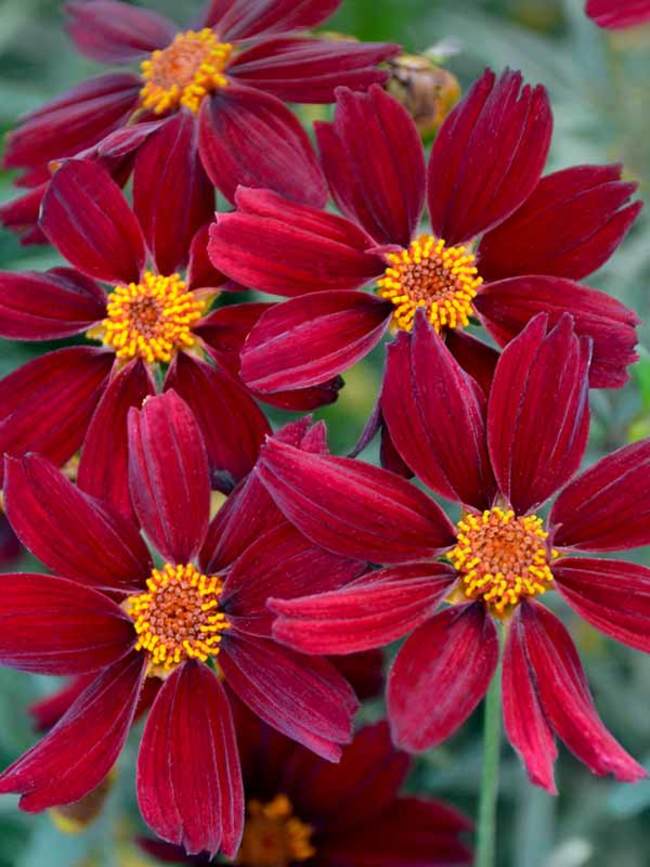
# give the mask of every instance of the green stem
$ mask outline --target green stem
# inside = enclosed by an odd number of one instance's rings
[[[484,707],[483,763],[480,796],[475,867],[494,867],[496,852],[496,825],[499,778],[499,767],[501,747],[501,673],[499,665],[488,691]]]

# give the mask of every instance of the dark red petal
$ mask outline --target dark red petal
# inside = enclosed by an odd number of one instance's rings
[[[267,601],[270,593],[283,599],[330,591],[346,584],[359,576],[367,568],[364,562],[340,557],[315,546],[290,524],[284,523],[257,538],[237,559],[228,573],[220,603],[238,629],[249,634],[270,637],[273,616],[267,608]]]
[[[326,185],[308,137],[298,120],[282,102],[274,96],[246,87],[233,84],[223,88],[204,101],[199,118],[199,148],[204,168],[215,186],[233,203],[238,186],[270,189],[295,201],[321,207],[327,199]]]
[[[214,192],[201,164],[198,152],[198,126],[191,112],[177,112],[139,148],[135,161],[133,181],[134,210],[140,223],[149,249],[160,273],[169,275],[187,264],[191,242],[197,230],[211,219],[214,212]]]
[[[181,352],[176,357],[165,381],[165,389],[174,389],[190,408],[201,430],[207,451],[212,485],[228,491],[251,470],[255,463],[265,437],[271,430],[268,420],[242,384],[227,370],[217,364],[208,364]]]
[[[587,0],[586,13],[601,27],[611,29],[620,29],[642,24],[650,20],[650,0]]]
[[[373,43],[342,39],[314,39],[290,37],[277,37],[261,40],[235,58],[228,72],[242,83],[278,97],[283,101],[305,103],[328,103],[334,101],[335,88],[346,85],[356,91],[365,90],[375,83],[384,83],[388,72],[377,68],[377,64],[399,53],[399,46],[385,43]]]
[[[271,641],[249,637],[238,633],[227,638],[218,660],[228,684],[243,702],[258,716],[270,725],[329,761],[337,761],[340,756],[340,744],[350,743],[352,736],[352,717],[359,704],[351,688],[331,664],[324,659],[302,656]]]
[[[99,669],[116,661],[126,654],[135,642],[135,633],[131,622],[122,609],[105,595],[75,582],[63,578],[40,574],[7,574],[2,577],[2,606],[0,610],[0,661],[2,665],[25,671],[53,675],[82,674]]]
[[[20,241],[23,245],[47,243],[47,239],[38,226],[38,221],[42,199],[48,184],[45,183],[23,195],[19,196],[0,205],[0,224],[9,230],[21,236]]]
[[[378,256],[367,252],[372,244],[371,239],[353,223],[336,215],[305,206],[294,204],[268,191],[240,190],[237,195],[238,212],[220,215],[210,230],[209,256],[214,266],[239,283],[273,294],[291,297],[317,291],[356,289],[382,273],[385,262]]]
[[[249,387],[265,392],[307,387],[323,383],[352,366],[370,352],[379,342],[387,329],[393,308],[391,304],[364,292],[352,291],[307,294],[273,306],[259,319],[246,340],[241,357],[241,375]]]
[[[131,520],[135,520],[128,487],[128,452],[127,417],[130,407],[139,408],[146,397],[155,393],[155,385],[147,368],[140,360],[135,360],[114,375],[108,385],[94,413],[85,437],[77,473],[77,483],[79,488],[92,496],[110,504],[115,510]]]
[[[93,412],[105,388],[113,362],[113,354],[99,349],[79,346],[66,348],[35,358],[0,381],[0,454],[23,454],[28,451],[37,451],[58,464],[64,464],[80,447]]]
[[[165,48],[174,38],[177,28],[172,22],[153,11],[132,6],[117,0],[95,0],[91,3],[73,0],[64,6],[69,18],[66,28],[79,52],[92,59],[107,63],[123,63],[139,59],[155,50]]]
[[[344,88],[337,92],[337,105],[333,124],[317,123],[316,132],[324,168],[334,199],[343,213],[360,224],[379,244],[398,244],[407,248],[418,226],[424,203],[426,184],[424,155],[420,136],[410,116],[399,103],[376,85],[368,94],[354,93]]]
[[[520,335],[506,347],[497,365],[488,406],[488,441],[493,468],[501,491],[518,514],[524,513],[542,503],[571,478],[578,468],[584,453],[589,428],[588,377],[590,347],[588,342],[576,336],[571,317],[565,314],[547,334],[547,319],[541,315],[534,318]]]
[[[269,607],[278,617],[273,626],[273,635],[278,640],[301,652],[323,654],[349,653],[384,646],[402,637],[429,619],[455,579],[455,572],[447,565],[432,563],[402,565],[370,573],[341,589],[330,592],[313,591],[302,598],[285,599],[275,586],[270,587]]]
[[[417,629],[400,649],[388,677],[387,696],[388,715],[396,744],[409,751],[420,751],[434,747],[451,735],[469,716],[484,696],[496,669],[499,652],[498,635],[493,622],[482,603],[471,604],[448,608]]]
[[[184,847],[189,854],[207,851],[214,855],[220,848],[229,858],[235,855],[240,844],[244,820],[244,799],[236,738],[229,701],[217,676],[205,665],[190,661],[174,671],[165,682],[154,703],[146,723],[138,759],[137,774],[138,803],[144,820],[164,840]]]
[[[451,244],[468,240],[501,222],[518,208],[536,187],[546,160],[552,134],[552,115],[546,91],[542,86],[523,85],[521,73],[507,70],[497,79],[492,70],[487,70],[448,117],[438,133],[429,162],[428,198],[431,221],[434,232]]]
[[[42,273],[30,271],[20,273],[0,272],[0,335],[5,338],[23,340],[47,340],[70,336],[84,331],[106,315],[106,297],[104,292],[95,282],[71,269],[58,268]]]
[[[377,698],[383,693],[384,683],[384,655],[381,649],[372,649],[372,650],[349,654],[342,656],[330,656],[330,661],[350,684],[360,701],[364,701]]]
[[[597,775],[612,774],[621,781],[633,782],[646,778],[646,772],[618,743],[606,728],[596,712],[577,652],[569,634],[557,617],[545,608],[535,603],[525,603],[521,610],[521,623],[528,657],[535,674],[538,695],[547,720],[558,736],[574,754]]]
[[[268,394],[253,390],[253,393],[257,399],[278,408],[292,412],[308,412],[332,404],[337,401],[339,394],[345,383],[341,376],[337,376],[319,385],[308,388],[275,392]]]
[[[650,438],[622,448],[605,457],[574,479],[560,494],[551,511],[549,521],[555,528],[553,543],[559,547],[571,547],[589,551],[616,551],[650,544]]]
[[[557,323],[563,314],[569,313],[573,316],[576,334],[590,338],[594,345],[589,379],[591,387],[621,387],[629,379],[628,366],[638,359],[635,349],[637,342],[636,327],[639,321],[635,313],[617,300],[597,290],[558,277],[530,276],[509,279],[489,284],[482,289],[475,301],[475,306],[488,330],[499,344],[504,346],[525,327],[528,321],[540,312],[547,313],[550,326]]]
[[[223,290],[227,290],[231,288],[239,288],[228,282],[226,276],[214,268],[208,256],[209,230],[210,225],[207,223],[198,229],[191,241],[187,274],[188,287],[192,290],[203,288],[214,288],[218,287]],[[227,306],[214,311],[201,321],[205,322],[216,314],[230,310]],[[210,222],[214,215],[210,214]],[[247,305],[232,305],[237,307]]]
[[[0,793],[14,792],[21,795],[20,808],[29,812],[37,812],[50,807],[77,801],[98,786],[113,767],[123,747],[132,722],[142,683],[146,662],[145,655],[134,652],[104,670],[79,697],[51,731],[0,775]]]
[[[490,507],[495,493],[495,484],[487,452],[485,412],[485,397],[475,381],[463,370],[425,318],[418,315],[412,335],[402,332],[388,348],[388,357],[381,401],[382,412],[395,447],[405,462],[427,486],[449,499],[482,509]]]
[[[138,590],[151,570],[151,562],[147,547],[133,524],[114,512],[106,505],[84,493],[43,457],[31,454],[21,459],[5,458],[6,474],[4,491],[6,512],[15,531],[25,546],[52,571],[83,583],[111,590]]]
[[[173,563],[182,564],[192,559],[198,552],[205,538],[209,520],[210,494],[208,459],[205,444],[198,424],[187,404],[172,390],[146,400],[141,410],[130,409],[128,417],[129,482],[132,503],[146,535],[162,556]]]
[[[212,0],[203,18],[203,26],[215,26],[222,37],[229,40],[240,40],[263,34],[289,31],[300,28],[312,28],[331,16],[343,0],[274,0]]]
[[[201,557],[201,562],[209,572],[217,572],[233,563],[257,538],[286,521],[255,473],[251,473],[238,485],[211,521]],[[326,453],[326,444],[317,438],[322,429],[322,423],[313,424],[308,416],[285,425],[273,437],[308,450]]]
[[[44,197],[41,212],[41,225],[48,238],[65,258],[81,271],[92,277],[111,283],[137,282],[145,260],[144,242],[139,224],[117,185],[99,164],[84,160],[70,160],[57,170]]]
[[[290,521],[317,544],[342,555],[378,563],[398,563],[408,559],[428,558],[452,544],[454,540],[453,527],[438,505],[412,485],[394,474],[352,459],[311,454],[270,439],[262,452],[257,472],[278,506]]]
[[[578,280],[594,272],[607,261],[619,245],[641,209],[642,203],[628,203],[638,184],[621,181],[621,165],[606,166],[577,166],[553,173],[543,178],[528,199],[511,217],[483,237],[478,252],[480,273],[485,280],[492,281],[520,275],[554,275]]]
[[[553,564],[553,574],[557,583],[557,589],[575,611],[601,631],[626,644],[646,652],[650,652],[650,569],[640,565],[624,561],[583,558],[578,559],[564,558]]]
[[[306,755],[303,761],[290,763],[285,770],[289,781],[299,794],[299,805],[304,816],[317,818],[323,830],[320,838],[321,846],[328,837],[335,837],[347,831],[353,832],[366,821],[373,820],[396,805],[398,792],[405,781],[410,765],[410,758],[392,745],[388,726],[384,721],[373,725],[366,725],[357,733],[351,744],[344,749],[339,764],[325,763]],[[309,784],[304,786],[304,771],[309,767]],[[291,778],[294,767],[297,772],[295,781]]]
[[[7,168],[47,166],[49,162],[72,156],[96,144],[117,127],[125,123],[137,104],[141,83],[138,77],[125,73],[110,73],[86,81],[23,118],[18,128],[9,134],[3,163]]]
[[[540,704],[534,674],[527,655],[521,618],[518,610],[510,622],[504,653],[502,678],[503,698],[503,713],[506,733],[509,741],[521,758],[531,782],[542,787],[552,794],[557,794],[554,776],[554,764],[558,754],[555,738]]]
[[[273,303],[258,302],[254,303],[232,304],[214,309],[197,324],[193,330],[204,342],[204,347],[211,357],[230,370],[233,374],[238,375],[240,367],[240,354],[249,333],[262,315],[271,308]],[[215,274],[220,273],[213,269]]]
[[[465,331],[452,330],[447,333],[445,341],[448,348],[464,370],[480,385],[485,395],[489,396],[495,369],[500,354],[490,346]]]

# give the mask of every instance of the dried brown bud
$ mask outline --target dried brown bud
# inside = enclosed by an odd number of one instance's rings
[[[461,89],[458,81],[454,75],[425,56],[404,54],[387,62],[391,73],[386,89],[409,111],[422,135],[426,137],[433,135],[437,131],[460,97]]]

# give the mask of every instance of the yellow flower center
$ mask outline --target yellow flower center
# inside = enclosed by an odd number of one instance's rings
[[[439,332],[446,328],[455,329],[467,327],[472,310],[472,302],[482,282],[476,267],[474,255],[464,246],[447,246],[443,240],[431,235],[422,235],[400,252],[386,254],[388,265],[382,278],[378,280],[378,295],[394,303],[393,324],[398,328],[411,331],[417,308],[423,308],[431,325]]]
[[[136,649],[146,651],[150,657],[150,669],[168,672],[187,659],[197,659],[204,662],[218,654],[222,635],[229,627],[226,615],[219,609],[219,600],[223,585],[219,577],[202,575],[192,564],[175,566],[166,563],[161,569],[154,569],[147,583],[148,592],[127,597],[123,606],[132,619],[138,638]]]
[[[167,48],[155,51],[141,65],[141,72],[144,83],[140,93],[142,107],[158,115],[183,106],[196,113],[206,95],[229,84],[224,72],[232,51],[232,45],[220,42],[212,29],[205,28],[199,31],[188,31],[178,34]]]
[[[513,511],[496,507],[479,515],[467,514],[457,525],[457,545],[445,555],[460,574],[460,589],[467,599],[483,599],[496,616],[504,616],[524,597],[538,596],[551,588],[553,577],[549,563],[556,553],[547,547],[548,534],[543,528],[543,520],[537,516],[516,517]]]
[[[114,349],[118,358],[128,360],[140,358],[149,363],[170,361],[177,350],[191,348],[197,342],[191,328],[203,315],[207,303],[188,290],[185,283],[178,274],[162,276],[146,271],[141,282],[117,286],[108,298],[107,310],[108,316],[102,323],[87,332],[88,337],[102,340],[104,344]]]
[[[264,804],[256,800],[248,801],[245,828],[242,843],[235,863],[249,867],[285,867],[296,862],[306,861],[315,855],[316,851],[311,844],[312,827],[294,816],[291,803],[285,794],[279,794],[271,802]]]

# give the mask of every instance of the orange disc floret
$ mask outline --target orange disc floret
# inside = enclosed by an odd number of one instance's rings
[[[109,296],[107,307],[108,316],[101,324],[88,332],[88,337],[101,339],[106,345],[114,349],[118,358],[128,360],[139,358],[149,363],[160,362],[170,362],[177,350],[190,348],[197,343],[191,327],[202,317],[206,304],[192,292],[187,291],[187,286],[178,274],[163,276],[146,271],[139,283],[117,286]]]
[[[177,565],[166,564],[160,569],[154,569],[147,581],[148,592],[127,597],[124,604],[125,609],[133,621],[138,638],[135,649],[146,651],[150,657],[150,667],[168,672],[188,659],[197,659],[204,662],[219,653],[222,633],[229,628],[229,622],[218,605],[224,582],[217,576],[205,576],[193,564]]]
[[[167,48],[155,51],[141,65],[141,73],[144,84],[140,92],[141,107],[159,115],[183,106],[196,114],[206,95],[229,84],[224,72],[232,52],[232,44],[220,42],[214,31],[208,27],[198,31],[191,30],[178,34]]]
[[[268,803],[252,800],[248,802],[245,828],[240,851],[236,863],[248,865],[248,867],[287,867],[291,864],[308,860],[317,853],[311,843],[313,828],[294,816],[292,803],[285,794],[278,794]]]
[[[394,303],[393,324],[398,328],[408,331],[412,329],[416,311],[420,308],[424,309],[429,322],[439,332],[446,328],[455,329],[467,327],[472,313],[472,302],[482,283],[473,253],[465,246],[447,246],[444,240],[430,234],[424,234],[412,242],[407,249],[385,255],[389,265],[378,282],[378,295]]]
[[[457,524],[458,534],[456,546],[447,553],[447,557],[460,574],[460,589],[466,598],[483,600],[495,615],[501,617],[508,613],[524,597],[533,597],[544,593],[552,587],[553,577],[549,564],[554,554],[547,546],[548,532],[544,530],[542,519],[535,515],[517,517],[513,511],[495,507],[478,515],[468,514]]]

